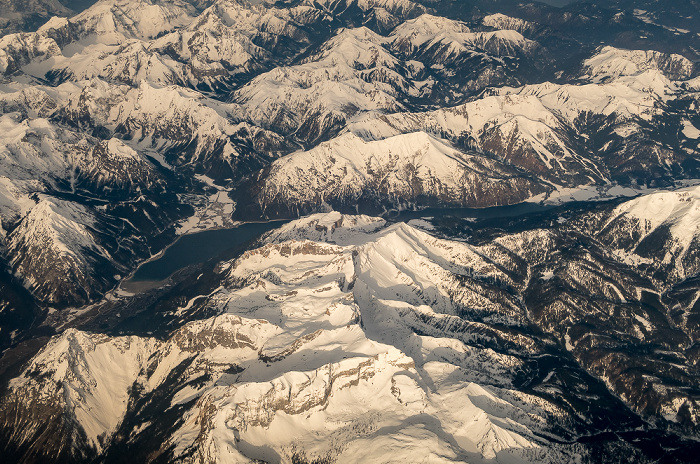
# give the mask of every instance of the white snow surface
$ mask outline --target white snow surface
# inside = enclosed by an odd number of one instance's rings
[[[642,196],[624,203],[615,209],[611,216],[615,218],[621,216],[633,217],[639,221],[643,232],[640,242],[647,235],[662,225],[668,225],[673,238],[681,249],[687,249],[696,236],[700,235],[700,187],[697,186],[670,192],[659,192]]]
[[[122,337],[112,338],[102,335],[92,335],[73,329],[69,329],[59,337],[52,339],[29,365],[27,372],[37,369],[42,369],[50,375],[50,381],[61,386],[62,401],[70,408],[81,428],[85,432],[88,442],[98,450],[102,450],[101,437],[114,433],[127,409],[130,389],[139,373],[145,365],[151,351],[156,344],[154,340],[135,337]],[[37,384],[36,380],[26,374],[10,381],[13,389],[31,388]],[[46,392],[46,397],[37,400],[49,400],[52,392]]]
[[[463,53],[476,50],[499,55],[507,55],[515,52],[528,51],[537,47],[536,42],[526,39],[517,30],[501,30],[482,32],[472,32],[466,24],[446,18],[425,14],[405,22],[392,31],[391,36],[395,46],[401,48],[416,49],[422,47],[429,48],[440,44],[444,49],[440,55],[442,59],[453,58]]]
[[[482,23],[487,26],[497,29],[506,30],[514,30],[519,32],[532,31],[536,30],[537,25],[526,20],[519,18],[508,16],[501,13],[494,14],[488,15],[482,19]]]
[[[646,71],[652,70],[675,74],[674,78],[682,80],[690,77],[693,70],[693,63],[683,56],[676,54],[666,54],[651,50],[628,50],[605,46],[594,56],[584,61],[585,76],[597,82],[618,78],[622,76],[631,76],[638,75]]]
[[[291,208],[324,201],[324,197],[352,199],[358,198],[365,192],[375,189],[391,195],[404,195],[409,198],[416,191],[436,197],[443,196],[456,203],[470,200],[480,190],[507,188],[509,178],[501,174],[504,170],[503,166],[477,154],[466,154],[454,148],[445,142],[424,132],[413,132],[378,140],[366,141],[352,133],[345,133],[308,151],[300,151],[276,160],[271,166],[269,173],[261,182],[261,187],[256,199],[263,207],[280,202]]]
[[[489,90],[483,98],[450,109],[407,114],[401,98],[421,93],[420,84],[402,76],[408,68],[417,72],[432,63],[402,62],[394,52],[440,46],[445,60],[476,51],[498,55],[531,51],[537,44],[522,35],[534,25],[501,15],[486,16],[482,24],[495,30],[475,33],[464,23],[424,14],[401,24],[386,38],[364,27],[344,30],[300,63],[267,71],[232,94],[232,103],[223,103],[181,86],[220,82],[240,73],[259,71],[273,57],[254,40],[261,29],[276,37],[294,37],[306,19],[320,13],[308,1],[288,10],[231,0],[219,0],[196,19],[191,3],[178,0],[103,0],[71,20],[55,18],[34,33],[8,35],[0,39],[0,72],[24,72],[26,81],[2,82],[0,128],[0,234],[20,277],[40,265],[64,273],[89,273],[91,257],[110,258],[93,238],[96,211],[38,193],[54,190],[59,179],[75,191],[76,172],[99,172],[98,182],[113,182],[121,171],[152,173],[142,153],[196,140],[195,159],[222,144],[224,160],[239,156],[229,138],[240,130],[262,133],[259,127],[279,126],[292,133],[316,117],[321,128],[348,119],[348,130],[330,141],[276,161],[262,188],[262,201],[281,195],[293,203],[309,202],[309,193],[359,195],[376,181],[391,194],[414,187],[409,174],[415,171],[424,191],[437,195],[458,191],[492,173],[478,154],[465,154],[443,139],[467,138],[478,153],[493,134],[535,154],[544,172],[569,169],[564,164],[576,162],[592,176],[605,177],[575,154],[566,136],[568,126],[586,111],[632,122],[617,129],[623,137],[636,133],[635,118],[650,120],[682,88],[700,88],[690,77],[693,64],[678,55],[605,47],[585,62],[580,84],[547,83]],[[148,337],[110,337],[71,330],[53,338],[10,387],[20,398],[38,394],[45,405],[69,409],[91,445],[100,451],[121,425],[134,382],[147,392],[162,386],[177,364],[192,357],[193,364],[174,385],[173,405],[194,401],[169,439],[179,457],[199,453],[214,462],[288,459],[295,448],[313,457],[392,462],[430,461],[567,462],[576,457],[576,447],[544,441],[550,423],[567,428],[566,413],[545,400],[517,392],[512,384],[521,359],[469,344],[483,336],[483,324],[465,321],[458,313],[465,308],[486,319],[514,326],[526,323],[517,300],[491,300],[462,282],[477,274],[513,284],[477,247],[433,238],[425,222],[389,225],[382,219],[328,212],[296,220],[266,235],[257,248],[219,267],[226,284],[209,294],[193,296],[177,310],[184,315],[206,306],[218,315],[186,324],[162,342]],[[642,230],[639,242],[661,227],[668,227],[674,246],[661,261],[692,251],[700,234],[700,187],[674,192],[659,192],[621,204],[610,219],[631,218]],[[126,128],[131,140],[109,139],[96,145],[85,136],[50,121],[59,109],[110,129]],[[220,209],[218,216],[203,213],[182,228],[221,226],[234,207],[224,188],[208,199]],[[381,9],[386,16],[424,10],[408,0],[359,0],[360,9]],[[595,189],[556,187],[551,198],[592,199]],[[52,88],[37,83],[48,71],[65,72],[72,81]],[[652,260],[628,250],[615,250],[621,261],[648,266]],[[684,119],[682,133],[690,139],[700,139],[700,130]],[[514,337],[515,352],[533,349],[525,337]],[[38,249],[26,267],[16,250]],[[57,38],[72,26],[79,32],[64,45]],[[539,231],[527,239],[547,241],[547,233]],[[544,270],[539,279],[555,279],[554,270]],[[500,241],[516,252],[524,245]],[[30,375],[36,368],[50,374],[44,377]],[[30,289],[44,282],[27,280]],[[333,0],[314,2],[329,8]]]
[[[336,37],[327,42],[318,54],[308,58],[298,65],[278,67],[257,77],[235,92],[234,101],[240,104],[249,120],[264,127],[274,125],[283,130],[297,129],[307,118],[317,118],[321,125],[330,124],[334,118],[345,118],[346,113],[353,117],[352,107],[358,112],[387,111],[396,111],[404,107],[397,99],[399,89],[407,92],[412,85],[397,73],[398,60],[383,47],[388,40],[366,28],[341,30]]]
[[[100,36],[102,40],[120,43],[129,38],[152,38],[163,32],[189,24],[193,19],[194,9],[191,4],[180,0],[101,0],[72,19],[83,31]]]
[[[700,138],[700,129],[696,128],[690,121],[686,120],[682,121],[683,126],[682,131],[685,136],[691,139],[696,139]]]
[[[213,293],[190,302],[189,307],[201,305],[215,310],[219,315],[187,324],[163,341],[138,337],[109,337],[70,330],[54,338],[31,362],[29,369],[10,385],[14,393],[43,392],[46,401],[68,401],[79,425],[99,450],[99,435],[107,443],[122,420],[130,386],[136,382],[146,392],[161,386],[173,368],[189,357],[194,361],[177,382],[166,387],[174,390],[173,405],[191,402],[168,441],[175,446],[175,456],[206,455],[211,462],[248,462],[252,459],[290,460],[294,450],[312,456],[331,456],[341,462],[361,457],[382,462],[416,461],[453,462],[494,459],[498,462],[564,462],[576,455],[578,446],[560,445],[539,438],[549,425],[561,421],[566,414],[548,401],[515,391],[511,382],[522,360],[467,344],[481,336],[481,327],[455,315],[459,304],[517,324],[519,311],[516,301],[511,308],[488,300],[459,284],[461,276],[476,273],[509,281],[508,277],[470,245],[440,240],[404,224],[386,225],[383,220],[331,212],[300,219],[268,235],[258,248],[219,266],[227,282]],[[513,337],[515,350],[530,351],[529,342]],[[432,333],[430,319],[453,328]],[[39,379],[28,374],[38,366],[51,374]],[[134,429],[133,433],[148,433],[148,423]],[[56,399],[52,395],[59,381],[63,392]],[[209,375],[200,382],[190,382],[205,373]]]
[[[694,186],[672,191],[660,191],[641,196],[620,205],[612,211],[600,227],[601,232],[612,238],[615,251],[622,261],[635,265],[661,267],[667,268],[667,284],[695,274],[697,270],[695,255],[700,238],[700,187]],[[652,253],[638,248],[643,241],[656,250]],[[653,233],[663,238],[663,240],[655,239]]]
[[[348,126],[349,131],[367,140],[380,140],[415,131],[423,131],[453,140],[466,138],[474,148],[480,151],[498,141],[502,141],[498,154],[507,160],[509,153],[530,152],[534,154],[536,164],[529,165],[537,172],[546,175],[571,171],[590,172],[597,177],[604,177],[592,163],[585,161],[570,148],[565,133],[565,128],[554,105],[539,96],[524,92],[488,96],[456,107],[421,113],[399,113],[359,118]],[[565,163],[576,164],[576,169]]]

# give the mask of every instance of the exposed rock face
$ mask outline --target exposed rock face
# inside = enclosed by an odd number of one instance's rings
[[[685,80],[693,76],[694,66],[692,62],[683,56],[675,54],[666,54],[650,50],[622,50],[611,47],[603,47],[596,56],[584,61],[585,76],[597,81],[613,80],[618,77],[639,74],[648,70],[658,70],[672,80]]]
[[[20,416],[31,426],[21,435],[10,435],[13,455],[27,459],[44,450],[59,450],[69,458],[102,454],[109,460],[128,452],[196,462],[259,459],[293,461],[301,456],[339,461],[349,456],[442,456],[446,460],[489,459],[507,455],[524,461],[592,460],[601,452],[610,457],[639,452],[631,444],[576,442],[579,436],[609,429],[611,419],[624,428],[636,428],[645,420],[690,431],[698,429],[698,397],[688,389],[696,380],[693,351],[688,348],[694,325],[670,325],[667,302],[651,293],[663,289],[627,258],[612,258],[599,248],[597,229],[586,235],[575,220],[551,230],[536,229],[502,236],[478,246],[436,238],[412,227],[365,216],[349,216],[334,212],[302,218],[266,235],[256,247],[218,266],[214,292],[184,300],[172,315],[186,323],[160,341],[148,336],[113,337],[70,330],[52,340],[11,384],[2,404],[3,433],[18,429]],[[636,200],[596,213],[600,219],[634,209]],[[50,433],[27,418],[42,416],[57,426]],[[50,401],[50,415],[25,407],[27,397],[30,405]],[[24,447],[39,436],[47,446]],[[401,450],[390,445],[396,439],[402,441]],[[121,367],[117,374],[109,367],[113,362]]]
[[[542,440],[543,433],[572,437],[585,424],[542,394],[519,392],[520,376],[532,369],[531,360],[553,350],[552,342],[532,336],[521,304],[506,288],[517,284],[477,250],[464,244],[436,239],[403,224],[388,226],[376,219],[330,213],[292,223],[266,237],[262,246],[220,266],[223,287],[195,305],[220,315],[185,324],[163,341],[136,337],[110,338],[71,330],[53,340],[12,383],[3,404],[5,430],[20,425],[12,422],[11,413],[23,407],[18,400],[62,389],[65,394],[46,398],[55,410],[51,419],[64,427],[54,433],[31,428],[12,440],[18,446],[40,436],[55,448],[77,457],[138,445],[137,453],[165,453],[170,458],[190,461],[266,459],[294,460],[294,455],[338,460],[364,453],[368,456],[415,455],[457,460],[479,457],[488,459],[507,454],[519,459],[557,462],[588,450],[580,445],[559,445]],[[171,410],[179,412],[174,424],[167,425],[147,411],[147,405],[167,390]],[[147,438],[155,433],[165,441],[155,447]],[[396,439],[403,441],[400,450],[390,445]],[[109,367],[114,363],[121,367],[118,375]],[[179,309],[188,310],[196,299]]]
[[[52,17],[67,17],[73,12],[58,0],[6,0],[0,8],[0,30],[3,35],[20,32],[26,32],[31,30],[35,30]]]
[[[697,2],[608,1],[553,8],[538,2],[411,0],[88,0],[64,5],[45,0],[9,1],[0,6],[0,326],[0,455],[17,462],[316,462],[655,462],[661,459],[693,462],[698,456],[699,360],[698,189],[685,187],[700,175],[700,96]],[[274,218],[297,219],[253,241],[231,247],[211,260],[177,270],[167,285],[131,296],[117,284],[185,232]],[[635,200],[543,211],[535,205],[639,195]],[[494,207],[466,219],[445,217],[439,210]]]
[[[93,296],[90,292],[104,290],[104,285],[94,280],[95,267],[109,263],[109,256],[106,251],[96,243],[94,227],[98,221],[88,211],[65,202],[46,199],[33,208],[8,238],[8,250],[15,258],[11,263],[15,272],[24,278],[27,285],[41,300],[56,304],[65,304],[73,301],[86,302]],[[112,269],[112,276],[117,270]]]
[[[320,209],[326,204],[345,210],[354,209],[359,205],[364,209],[379,211],[387,207],[446,205],[453,206],[486,206],[517,203],[547,190],[537,180],[524,178],[513,168],[476,153],[467,155],[425,133],[417,132],[378,141],[366,142],[353,134],[347,134],[308,151],[292,154],[272,164],[263,177],[247,188],[252,194],[249,202],[240,204],[237,214],[283,216],[304,214]]]
[[[698,210],[700,195],[698,187],[651,194],[623,204],[606,215],[594,219],[592,226],[596,228],[600,241],[622,259],[644,270],[647,275],[668,286],[693,276],[698,272],[697,250],[698,236]]]

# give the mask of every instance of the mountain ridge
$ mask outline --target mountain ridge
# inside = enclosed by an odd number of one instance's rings
[[[539,2],[422,0],[203,0],[101,0],[74,14],[58,4],[38,1],[25,5],[37,14],[0,23],[0,450],[12,462],[256,462],[331,463],[355,460],[461,462],[694,462],[700,429],[697,336],[700,332],[698,228],[700,161],[698,41],[691,8],[659,2],[574,2],[559,9]],[[174,249],[193,256],[190,265],[166,271],[164,282],[139,281],[139,265],[159,266]]]

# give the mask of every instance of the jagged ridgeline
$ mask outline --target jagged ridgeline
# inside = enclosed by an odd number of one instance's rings
[[[699,295],[700,180],[700,4],[690,1],[521,2],[513,0],[9,0],[0,5],[0,452],[1,462],[262,462],[323,463],[364,462],[695,462],[700,451]],[[201,232],[200,260],[177,267],[166,281],[139,281],[135,272],[144,261],[157,259],[179,236]],[[214,252],[205,230],[280,219],[254,228]]]

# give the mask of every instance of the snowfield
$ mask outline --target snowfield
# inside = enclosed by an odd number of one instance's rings
[[[585,463],[606,461],[657,462],[663,449],[669,460],[691,461],[700,451],[700,349],[700,186],[700,44],[688,4],[599,7],[590,3],[557,8],[538,2],[479,1],[473,4],[433,0],[103,0],[75,13],[54,0],[5,0],[0,10],[0,379],[0,455],[11,462],[256,462],[310,464],[361,462]],[[253,222],[278,228],[256,238],[227,242],[215,257],[194,245],[190,262],[162,281],[128,285],[143,262],[157,259],[181,235]]]
[[[168,440],[177,458],[203,453],[214,462],[248,462],[252,459],[290,459],[294,453],[344,460],[363,456],[388,462],[419,459],[440,462],[504,458],[511,462],[559,462],[575,457],[578,445],[557,445],[539,438],[554,427],[569,427],[567,414],[556,405],[513,389],[514,374],[534,347],[522,336],[511,339],[514,344],[511,355],[473,346],[473,341],[486,336],[477,324],[466,324],[455,316],[463,305],[517,327],[521,323],[515,301],[509,310],[461,289],[461,295],[450,295],[453,280],[475,273],[508,279],[469,246],[435,239],[402,223],[390,226],[375,218],[328,213],[303,218],[269,234],[262,245],[221,266],[227,285],[197,304],[215,309],[217,316],[187,324],[163,341],[137,337],[108,337],[70,330],[50,343],[11,385],[13,397],[44,391],[39,401],[56,402],[75,411],[76,427],[98,451],[111,441],[126,413],[132,385],[139,385],[140,395],[163,387],[171,390],[171,407],[186,406]],[[453,326],[455,332],[430,332],[429,319]],[[189,368],[173,383],[173,371],[185,361]],[[30,375],[37,368],[51,374],[37,380]],[[504,332],[490,337],[510,337]]]

